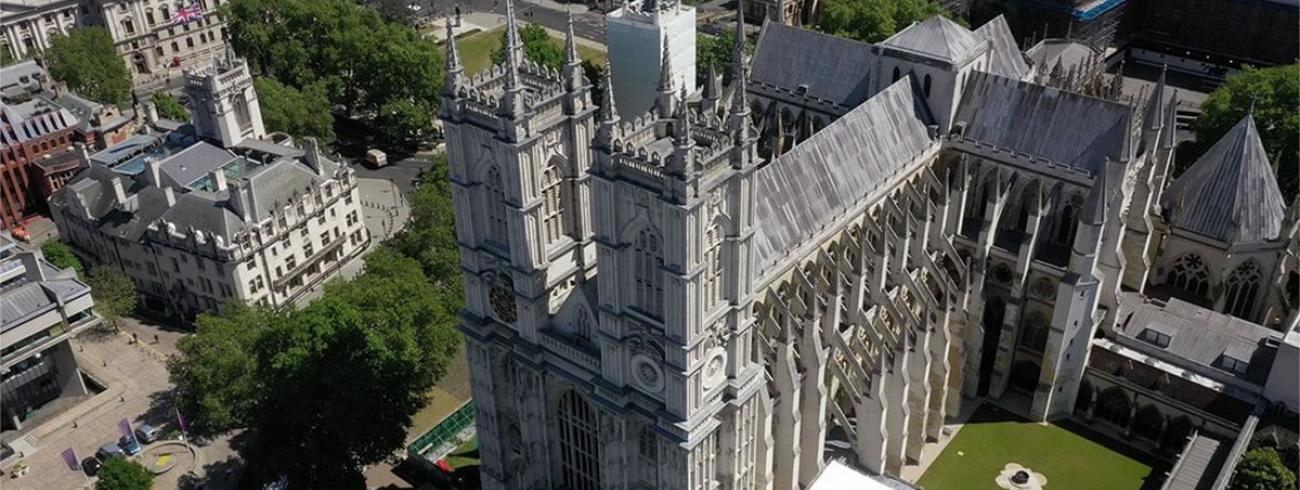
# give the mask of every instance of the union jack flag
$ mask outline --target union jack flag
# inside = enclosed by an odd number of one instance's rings
[[[186,24],[191,21],[200,20],[203,16],[202,7],[196,3],[186,7],[184,7],[178,10],[173,17],[173,20],[181,24]]]

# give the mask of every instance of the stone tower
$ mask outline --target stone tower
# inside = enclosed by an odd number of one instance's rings
[[[239,58],[214,58],[210,64],[185,73],[185,91],[189,99],[194,125],[199,136],[225,147],[230,147],[247,138],[260,139],[266,135],[260,111],[260,107],[246,61]]]

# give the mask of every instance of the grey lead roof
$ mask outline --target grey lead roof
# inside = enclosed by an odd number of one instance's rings
[[[42,258],[38,263],[44,271],[45,281],[32,280],[30,274],[24,272],[26,277],[17,280],[0,291],[0,331],[6,331],[21,324],[31,318],[58,305],[90,292],[90,287],[78,280],[70,269],[61,271]],[[5,258],[5,265],[16,262],[18,267],[26,267],[19,256]]]
[[[773,22],[767,22],[760,33],[756,46],[751,71],[751,81],[792,90],[806,84],[810,96],[829,100],[844,107],[855,107],[870,97],[869,73],[873,57],[870,44],[842,38]]]
[[[1177,299],[1171,299],[1165,304],[1146,302],[1137,307],[1117,332],[1119,342],[1145,351],[1156,352],[1184,361],[1177,364],[1192,363],[1209,369],[1204,370],[1262,385],[1268,375],[1276,349],[1263,348],[1264,340],[1271,338],[1281,338],[1281,333],[1248,321],[1217,312]],[[1148,328],[1170,335],[1169,345],[1163,349],[1141,340],[1142,332]],[[1239,374],[1218,367],[1224,353],[1250,364],[1245,374]]]
[[[911,162],[934,143],[927,131],[928,112],[915,97],[910,79],[903,79],[890,86],[758,171],[756,178],[755,211],[758,228],[755,238],[754,267],[760,275],[853,205],[880,188],[891,175]]]
[[[1018,80],[1023,79],[1029,71],[1024,55],[1017,46],[1015,39],[1004,16],[999,15],[974,31],[979,36],[988,40],[991,44],[989,65],[986,71],[1005,77]]]
[[[926,56],[955,64],[962,62],[977,52],[985,43],[984,39],[977,36],[968,29],[941,15],[936,15],[918,23],[915,23],[880,43],[883,46]]]
[[[976,71],[969,79],[954,121],[967,123],[964,136],[984,143],[1068,165],[1094,174],[1100,169],[1107,158],[1117,161],[1125,159],[1131,114],[1131,108],[1126,105]]]
[[[1225,445],[1217,439],[1210,437],[1204,433],[1198,431],[1187,446],[1170,475],[1167,484],[1164,488],[1198,490],[1213,488],[1213,483],[1223,468],[1230,445]]]
[[[1173,226],[1231,244],[1239,244],[1266,241],[1279,236],[1285,211],[1285,203],[1263,147],[1252,116],[1247,114],[1169,187],[1164,196],[1163,206]]]
[[[235,158],[233,154],[226,150],[204,141],[200,141],[161,162],[160,170],[178,186],[188,186],[192,183],[206,176],[214,170],[218,169]]]

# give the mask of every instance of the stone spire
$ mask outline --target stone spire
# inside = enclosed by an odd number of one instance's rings
[[[693,139],[690,112],[686,102],[687,93],[684,87],[678,96],[673,117],[673,133],[674,155],[668,169],[669,173],[674,175],[685,176],[687,171],[693,167],[693,156],[692,152],[695,145]]]
[[[659,109],[659,116],[665,118],[671,117],[676,114],[675,106],[676,96],[672,81],[672,71],[668,37],[665,35],[662,42],[662,55],[660,76],[657,88],[658,94],[657,104]]]
[[[446,68],[445,81],[443,89],[445,94],[455,96],[460,87],[464,70],[459,54],[453,29],[452,19],[449,16],[446,22],[447,43],[446,46]]]
[[[567,14],[565,70],[565,76],[566,88],[570,91],[575,91],[582,87],[585,83],[584,75],[582,70],[581,61],[577,49],[576,37],[574,33],[572,11]]]
[[[596,147],[609,149],[612,142],[616,124],[618,120],[614,99],[612,80],[612,65],[607,65],[604,71],[602,84],[604,88],[597,118],[598,125],[594,142]]]
[[[747,81],[747,65],[745,53],[745,39],[744,0],[739,0],[737,8],[736,39],[733,52],[732,106],[730,110],[729,128],[735,141],[738,146],[746,146],[750,140],[750,130],[749,107],[746,91]]]
[[[704,112],[712,114],[718,111],[718,104],[721,98],[721,78],[714,64],[710,61],[709,66],[708,77],[705,81],[703,89],[702,97]]]
[[[522,95],[523,88],[519,78],[518,69],[523,57],[522,46],[514,11],[513,0],[506,0],[506,17],[507,25],[506,48],[506,59],[505,63],[506,77],[504,89],[498,110],[498,115],[504,116],[513,119],[523,110]]]

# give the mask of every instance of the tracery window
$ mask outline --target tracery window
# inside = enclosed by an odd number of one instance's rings
[[[575,391],[567,391],[560,399],[558,415],[558,425],[561,455],[561,475],[565,488],[577,490],[595,490],[599,488],[600,476],[598,428],[596,411]]]
[[[1028,315],[1025,322],[1025,328],[1020,340],[1020,345],[1033,351],[1042,353],[1048,339],[1048,326],[1046,317],[1042,313],[1035,311]]]
[[[705,248],[704,257],[705,272],[704,283],[704,297],[706,309],[710,309],[722,299],[722,287],[721,273],[723,266],[722,236],[723,231],[720,223],[714,222],[705,233],[704,244]]]
[[[237,123],[241,131],[248,131],[251,127],[251,117],[249,113],[247,98],[242,93],[234,96],[231,101],[234,108]]]
[[[1182,256],[1175,262],[1169,274],[1166,282],[1176,287],[1204,298],[1208,294],[1209,278],[1208,270],[1202,258],[1195,253]]]
[[[1255,261],[1249,260],[1236,268],[1226,281],[1227,290],[1224,312],[1243,319],[1251,320],[1252,312],[1259,287],[1261,275],[1258,265]]]
[[[544,229],[545,243],[550,244],[560,239],[567,231],[567,226],[563,212],[564,208],[563,181],[554,158],[547,165],[543,173],[543,186],[542,190]]]
[[[502,176],[498,168],[494,166],[487,171],[485,182],[485,188],[487,192],[487,210],[489,227],[487,239],[504,248],[508,248],[508,227],[506,217],[506,211],[504,187]]]
[[[633,256],[634,306],[643,312],[657,319],[662,314],[663,294],[663,281],[661,269],[663,264],[661,241],[659,236],[653,229],[647,228],[639,232],[634,243]]]

